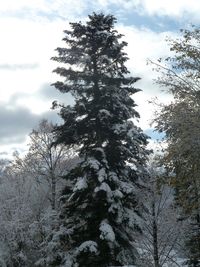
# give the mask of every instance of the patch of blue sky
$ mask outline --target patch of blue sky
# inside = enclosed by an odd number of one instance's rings
[[[147,28],[152,30],[153,31],[157,32],[172,31],[176,31],[181,28],[181,25],[179,20],[174,19],[167,16],[161,16],[155,15],[151,16],[146,14],[140,14],[135,10],[121,9],[119,6],[115,5],[109,5],[106,9],[104,8],[100,9],[97,7],[95,8],[92,4],[91,6],[87,6],[87,7],[84,11],[84,16],[86,16],[91,13],[94,12],[102,12],[106,14],[110,14],[114,15],[117,19],[119,23],[123,24],[126,26],[134,26],[140,28]]]
[[[162,16],[152,15],[154,16],[146,15],[142,15],[137,12],[133,10],[125,12],[126,11],[120,11],[116,9],[117,10],[113,10],[113,14],[117,17],[119,22],[122,23],[127,26],[132,26],[132,25],[139,28],[146,28],[150,29],[155,32],[173,31],[177,31],[181,26],[179,21],[166,16]]]
[[[152,128],[150,128],[145,130],[144,129],[144,133],[149,136],[152,140],[159,141],[160,141],[165,137],[165,133],[161,133]]]

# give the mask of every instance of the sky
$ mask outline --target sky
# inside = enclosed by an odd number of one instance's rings
[[[58,65],[50,59],[56,55],[55,49],[65,45],[62,40],[64,36],[63,31],[69,27],[69,22],[83,21],[87,20],[87,15],[93,12],[103,12],[107,14],[113,14],[117,19],[116,29],[124,35],[124,39],[128,44],[126,51],[129,57],[127,66],[133,76],[138,76],[142,78],[135,86],[143,90],[134,95],[138,110],[141,116],[140,123],[141,128],[154,139],[159,138],[158,134],[154,132],[150,123],[153,116],[153,106],[147,102],[156,96],[162,102],[169,101],[170,97],[159,89],[153,81],[157,75],[147,63],[147,59],[156,60],[161,57],[165,57],[170,54],[166,39],[167,35],[173,38],[179,37],[179,29],[188,27],[192,24],[199,26],[200,20],[200,1],[196,0],[99,0],[93,1],[89,0],[8,0],[0,2],[0,34],[1,38],[0,49],[0,156],[7,157],[17,150],[20,153],[27,149],[28,136],[43,118],[56,123],[59,119],[55,110],[51,110],[52,101],[57,100],[69,104],[74,100],[68,95],[62,95],[50,85],[60,78],[52,72]]]

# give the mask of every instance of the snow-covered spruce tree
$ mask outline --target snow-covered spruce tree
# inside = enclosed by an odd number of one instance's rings
[[[138,183],[143,176],[147,152],[146,148],[147,138],[140,128],[136,127],[131,119],[140,117],[135,108],[135,102],[130,96],[139,91],[132,86],[139,78],[130,77],[125,64],[128,58],[123,50],[127,43],[120,40],[122,36],[114,28],[115,18],[111,15],[97,14],[93,13],[85,24],[80,23],[71,23],[71,30],[66,30],[64,40],[67,48],[57,48],[59,56],[52,59],[58,62],[66,64],[66,67],[58,67],[55,72],[66,79],[62,82],[57,82],[53,85],[63,93],[71,93],[75,99],[74,106],[59,105],[60,113],[64,123],[56,128],[57,138],[57,143],[63,143],[67,145],[75,145],[79,147],[79,155],[82,160],[66,177],[71,180],[71,186],[66,187],[61,198],[61,210],[59,228],[52,234],[53,235],[46,248],[51,250],[42,266],[93,267],[121,266],[136,263],[137,253],[134,245],[134,231],[139,228],[137,222],[139,210],[139,203],[136,196]]]

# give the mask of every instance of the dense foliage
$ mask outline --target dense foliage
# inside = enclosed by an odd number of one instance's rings
[[[71,185],[64,190],[61,198],[62,204],[59,229],[53,235],[49,244],[53,249],[52,258],[48,257],[46,265],[51,266],[89,266],[120,266],[126,264],[133,264],[137,258],[136,250],[133,245],[134,239],[134,231],[139,227],[137,220],[140,210],[139,201],[136,197],[137,187],[145,174],[144,169],[147,152],[145,148],[147,142],[142,130],[134,125],[133,119],[140,117],[134,108],[135,104],[131,96],[140,90],[134,88],[133,84],[139,79],[130,76],[125,64],[128,58],[123,48],[128,44],[120,40],[122,36],[113,28],[116,20],[113,16],[93,13],[85,24],[80,23],[70,23],[71,30],[65,30],[65,48],[57,48],[58,56],[53,59],[60,63],[64,63],[65,67],[59,67],[54,71],[65,79],[54,84],[54,86],[63,93],[71,93],[75,99],[75,104],[71,106],[60,105],[60,115],[64,121],[62,125],[56,127],[57,144],[74,145],[78,146],[79,157],[83,160],[65,177],[71,181]]]
[[[200,266],[200,240],[199,236],[200,228],[200,163],[199,159],[200,147],[199,136],[200,92],[199,59],[200,51],[200,33],[199,29],[194,27],[190,30],[182,30],[182,38],[175,40],[170,40],[171,51],[174,55],[165,59],[166,66],[156,63],[160,76],[156,82],[171,93],[174,99],[170,104],[161,106],[161,109],[155,120],[157,129],[161,132],[165,132],[168,146],[166,150],[166,155],[164,159],[165,165],[172,175],[170,183],[175,188],[176,202],[182,209],[182,217],[192,220],[190,230],[187,236],[186,245],[188,249],[186,253],[189,259],[189,265],[195,267]]]

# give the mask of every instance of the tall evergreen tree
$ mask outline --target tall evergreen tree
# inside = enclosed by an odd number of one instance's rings
[[[134,125],[132,118],[138,118],[140,114],[134,109],[135,103],[131,96],[140,90],[132,86],[139,79],[130,76],[125,64],[128,58],[124,50],[127,43],[120,40],[122,36],[114,28],[115,18],[111,15],[97,14],[93,13],[85,24],[80,23],[70,23],[72,30],[66,30],[64,40],[66,44],[66,48],[57,48],[58,56],[52,59],[58,62],[66,64],[65,67],[59,67],[54,71],[63,77],[64,81],[55,82],[54,86],[62,93],[71,93],[75,99],[74,106],[57,105],[60,109],[60,115],[64,122],[55,129],[57,136],[57,143],[63,143],[67,145],[78,145],[81,161],[66,177],[72,182],[63,192],[61,199],[61,210],[58,229],[53,233],[47,247],[51,250],[46,261],[47,266],[87,267],[92,266],[104,267],[111,266],[121,266],[127,264],[132,264],[136,261],[137,255],[134,245],[134,230],[138,229],[139,208],[139,202],[137,194],[137,187],[145,173],[144,166],[148,152],[146,151],[147,138],[140,128]]]

